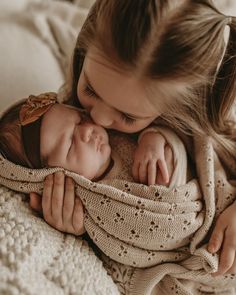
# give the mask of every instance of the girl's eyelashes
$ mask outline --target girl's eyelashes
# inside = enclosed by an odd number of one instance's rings
[[[135,123],[137,121],[134,119],[129,117],[123,113],[120,113],[120,114],[122,121],[124,121],[127,125],[131,125]]]
[[[95,92],[89,87],[91,86],[87,85],[83,88],[83,93],[88,96],[93,98],[98,99],[98,98]],[[123,122],[124,121],[127,125],[131,125],[135,123],[137,121],[134,119],[129,117],[125,114],[124,113],[120,113],[120,116]]]
[[[97,98],[97,96],[94,92],[89,86],[90,85],[86,85],[83,89],[83,93],[88,96],[91,97],[93,97]]]

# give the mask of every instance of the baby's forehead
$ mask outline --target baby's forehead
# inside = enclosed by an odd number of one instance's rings
[[[66,104],[56,104],[66,109],[72,110],[79,113],[79,114],[83,114],[82,115],[87,113],[87,111],[83,109],[70,105]]]
[[[73,113],[71,112],[76,113],[77,116],[81,116],[81,118],[85,116],[89,116],[89,115],[86,110],[73,106],[64,104],[55,104],[53,107],[53,108],[56,112],[57,110],[61,112],[62,111],[63,113],[63,111],[68,113],[70,113],[68,112]]]
[[[68,117],[76,115],[77,118],[80,118],[81,122],[89,120],[90,121],[92,121],[90,115],[89,117],[89,113],[84,109],[69,105],[65,104],[55,104],[52,109],[54,109],[55,110],[54,117],[58,115],[59,116],[67,113],[67,116],[65,117]],[[57,112],[58,110],[59,112],[59,113]]]

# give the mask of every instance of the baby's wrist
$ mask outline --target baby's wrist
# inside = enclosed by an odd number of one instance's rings
[[[154,142],[155,140],[162,141],[164,144],[166,141],[165,137],[160,133],[161,132],[151,130],[149,131],[144,133],[140,139],[139,142],[148,142],[146,141]]]

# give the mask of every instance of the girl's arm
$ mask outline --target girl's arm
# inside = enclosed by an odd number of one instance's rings
[[[44,182],[44,186],[43,193],[42,197],[35,193],[30,193],[30,203],[31,207],[37,211],[42,212],[44,218],[47,223],[56,229],[60,231],[76,235],[81,235],[85,232],[84,225],[84,219],[83,206],[81,200],[75,194],[75,185],[73,179],[69,178],[70,177],[65,178],[64,172],[57,172],[53,175],[48,175]]]

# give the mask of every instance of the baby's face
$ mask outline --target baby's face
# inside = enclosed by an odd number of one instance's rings
[[[83,122],[79,111],[75,108],[56,103],[43,117],[41,126],[40,137],[40,151],[42,160],[50,167],[61,167],[73,172],[77,173],[89,179],[95,179],[102,175],[109,166],[111,150],[107,133],[104,128],[87,121]]]

